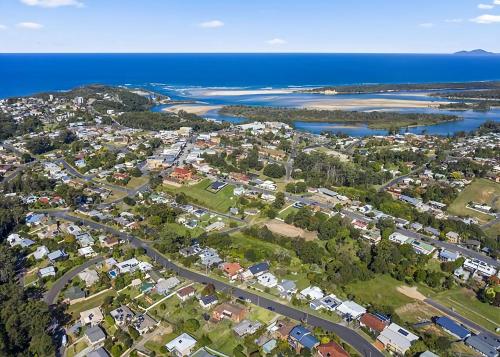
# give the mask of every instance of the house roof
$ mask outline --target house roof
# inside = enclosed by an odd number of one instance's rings
[[[323,357],[349,357],[349,355],[340,345],[333,341],[327,342],[329,343],[319,345],[317,348],[319,354]]]
[[[204,296],[200,298],[200,301],[203,302],[204,305],[206,305],[214,303],[218,301],[216,296],[211,295],[207,295],[209,296]]]
[[[484,356],[491,357],[496,357],[500,354],[499,353],[494,347],[484,341],[481,337],[477,336],[471,336],[465,340],[466,344],[478,351],[481,352]]]
[[[313,349],[319,342],[315,336],[307,329],[301,325],[297,325],[291,330],[290,335],[292,337],[297,340],[300,344],[306,348],[311,349]]]
[[[464,339],[472,334],[471,333],[471,332],[458,324],[456,322],[445,316],[441,316],[443,317],[438,317],[435,321],[435,323],[451,333],[452,334],[460,338],[460,339]]]
[[[104,348],[102,348],[102,347],[98,349],[90,352],[87,355],[87,357],[109,357],[109,355]]]
[[[106,336],[104,332],[99,326],[96,325],[89,328],[85,331],[85,334],[91,343],[95,343],[100,341],[106,338]]]
[[[382,332],[386,326],[386,323],[380,319],[380,318],[370,313],[367,313],[363,314],[360,320],[361,323],[365,325],[371,329],[376,331],[378,332]]]
[[[223,266],[223,268],[224,272],[231,276],[234,275],[239,272],[242,268],[240,264],[236,262],[232,263],[225,263]]]
[[[197,342],[195,339],[186,333],[185,332],[168,343],[166,345],[167,350],[171,352],[172,351],[176,350],[180,352],[185,351],[194,347]]]
[[[194,293],[196,290],[191,286],[187,286],[187,287],[180,289],[177,293],[178,295],[182,297],[187,296]]]
[[[269,268],[269,264],[266,262],[262,262],[249,267],[249,271],[254,275],[258,274],[259,273],[267,271]]]
[[[80,287],[76,286],[72,286],[68,288],[64,295],[66,299],[73,300],[86,297],[85,296],[85,293]]]

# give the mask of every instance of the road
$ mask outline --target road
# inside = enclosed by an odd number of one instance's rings
[[[422,170],[426,167],[427,163],[423,165],[409,172],[409,173],[402,176],[399,176],[382,185],[377,191],[381,192],[407,178]]]
[[[423,301],[430,305],[456,320],[465,326],[477,332],[480,332],[490,336],[496,339],[498,336],[494,334],[490,331],[479,325],[467,319],[456,312],[432,299],[427,298]]]
[[[157,263],[168,269],[189,280],[204,284],[212,283],[217,290],[227,292],[236,297],[250,300],[254,304],[265,308],[269,308],[277,313],[299,321],[306,320],[308,324],[333,332],[357,350],[360,355],[373,357],[378,356],[382,357],[384,355],[355,331],[347,327],[316,316],[309,315],[291,306],[282,304],[274,300],[262,297],[252,292],[235,287],[230,284],[217,280],[203,274],[186,269],[172,262],[152,248],[145,242],[127,233],[121,232],[115,229],[93,221],[72,216],[63,211],[45,211],[45,213],[54,217],[74,222],[79,222],[94,229],[100,229],[130,242],[130,244],[137,248],[139,247],[145,250],[147,255]],[[64,279],[60,279],[58,283],[65,285]],[[51,298],[56,299],[52,294]]]
[[[466,257],[478,259],[484,262],[497,268],[500,268],[500,263],[495,259],[478,252],[444,241],[437,240],[416,232],[404,229],[397,229],[396,231],[407,236],[429,243],[440,248],[443,248],[452,251],[457,252]]]
[[[55,304],[57,300],[58,295],[62,290],[73,278],[77,276],[77,274],[90,267],[104,260],[103,256],[99,256],[92,259],[86,261],[81,265],[69,271],[56,281],[49,291],[47,291],[44,297],[44,301],[49,305]]]

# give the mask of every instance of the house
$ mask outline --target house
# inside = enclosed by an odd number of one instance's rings
[[[21,238],[19,234],[10,234],[7,238],[7,240],[11,247],[20,246],[23,248],[26,248],[34,244],[35,244],[35,242],[29,239],[25,238]]]
[[[109,357],[109,355],[104,348],[101,347],[96,350],[92,351],[87,354],[87,357]]]
[[[139,262],[136,258],[132,258],[130,259],[120,263],[116,263],[116,267],[118,268],[119,273],[124,274],[122,273],[127,273],[132,272],[136,269],[139,264]]]
[[[122,305],[122,306],[110,312],[110,314],[113,318],[115,322],[118,326],[122,326],[127,324],[131,322],[135,315],[130,309],[130,308],[124,305]]]
[[[225,226],[224,222],[218,221],[217,221],[213,223],[206,227],[205,226],[205,231],[208,232],[210,232],[223,229]]]
[[[236,279],[239,273],[240,273],[244,270],[243,269],[240,264],[235,262],[236,263],[225,263],[222,265],[222,269],[225,275],[231,279],[232,280]]]
[[[317,348],[317,356],[320,357],[349,357],[350,355],[337,343],[333,341],[324,344],[320,344]]]
[[[99,326],[96,325],[89,328],[85,331],[85,337],[90,345],[94,345],[100,343],[102,343],[106,338],[106,336],[104,332]]]
[[[197,342],[197,341],[185,332],[165,345],[166,349],[174,356],[181,357],[190,355]]]
[[[390,235],[389,236],[389,240],[392,242],[399,244],[404,244],[413,239],[409,237],[398,232],[395,232]]]
[[[77,274],[79,275],[78,276],[81,280],[85,282],[86,286],[89,287],[93,285],[99,281],[100,279],[98,274],[96,270],[90,269],[88,268]]]
[[[50,277],[55,277],[56,275],[55,269],[54,266],[50,266],[43,268],[39,269],[38,273],[39,277],[43,279],[43,278]]]
[[[336,309],[337,313],[347,320],[355,320],[362,316],[365,312],[366,314],[366,309],[362,306],[350,300],[349,300],[342,302]]]
[[[192,286],[187,286],[177,291],[177,296],[181,301],[185,301],[194,296],[196,291]]]
[[[439,252],[438,256],[439,260],[445,262],[449,262],[457,260],[460,256],[461,255],[457,252],[454,252],[446,250],[447,249],[443,249]]]
[[[318,299],[312,300],[310,303],[310,307],[314,310],[316,310],[325,309],[329,311],[333,311],[337,309],[337,307],[341,305],[342,301],[332,294],[331,294]]]
[[[80,312],[80,320],[82,324],[83,325],[89,325],[93,326],[97,325],[103,321],[104,317],[100,307],[96,307],[82,312]]]
[[[86,295],[85,291],[83,291],[80,287],[76,286],[70,286],[67,290],[64,295],[64,301],[70,304],[70,305],[78,302],[84,299],[85,299]]]
[[[272,339],[268,341],[263,345],[262,346],[262,351],[266,354],[270,354],[277,346],[277,341],[274,339]]]
[[[228,319],[234,322],[238,323],[244,319],[247,313],[247,311],[245,307],[238,304],[224,303],[214,308],[212,312],[212,319],[215,321],[220,321],[224,319]]]
[[[434,320],[435,324],[439,326],[445,330],[445,331],[461,340],[465,340],[467,338],[471,336],[471,332],[465,328],[458,324],[447,316],[440,316],[442,317],[438,317]]]
[[[299,299],[300,298],[308,300],[312,300],[321,299],[324,295],[322,291],[319,287],[315,286],[310,286],[300,291],[299,295]]]
[[[262,262],[264,263],[259,263],[252,266],[248,268],[248,270],[252,275],[252,276],[256,277],[268,271],[269,269],[269,264],[266,262]]]
[[[499,352],[500,348],[500,339],[496,337],[482,333],[481,333],[476,336],[471,336],[465,340],[466,345],[477,351],[484,356],[489,357],[498,357],[500,354]]]
[[[234,325],[233,330],[237,336],[241,337],[254,334],[262,325],[261,323],[257,321],[243,320],[235,326]]]
[[[460,243],[460,237],[458,233],[451,231],[446,233],[446,239],[451,243],[457,244]]]
[[[317,346],[319,345],[319,340],[307,329],[300,325],[296,325],[290,332],[288,338],[288,342],[292,349],[294,349],[298,354],[304,348],[309,350],[313,350]]]
[[[269,272],[267,272],[263,274],[258,276],[257,279],[259,283],[260,284],[265,287],[270,288],[272,288],[276,286],[278,282],[277,278],[271,273]]]
[[[216,296],[212,295],[207,295],[209,296],[204,296],[199,299],[200,306],[207,309],[210,308],[216,304],[217,304],[218,300]]]
[[[390,319],[382,314],[374,313],[366,313],[361,316],[360,321],[360,326],[367,328],[370,332],[374,334],[378,334],[382,332],[390,323]]]
[[[377,341],[382,344],[383,347],[394,354],[399,355],[404,355],[407,350],[411,347],[411,343],[419,339],[418,337],[395,323],[391,323],[388,327],[383,330],[377,338]]]
[[[476,259],[466,259],[463,265],[463,268],[467,270],[485,277],[489,277],[495,275],[497,271],[495,267],[491,266],[484,262],[480,260]]]
[[[283,280],[277,285],[277,289],[280,293],[280,296],[287,299],[291,299],[291,296],[295,294],[297,291],[296,283],[294,281],[288,280]]]
[[[180,181],[188,181],[192,179],[192,173],[189,169],[181,167],[176,167],[173,171],[170,176]]]
[[[40,260],[44,258],[49,252],[48,248],[47,247],[43,245],[44,246],[39,246],[33,254],[33,255],[36,260]]]
[[[179,284],[180,284],[180,280],[175,277],[171,277],[167,279],[160,279],[157,283],[155,287],[156,291],[160,294],[166,294],[168,293]]]
[[[142,335],[153,330],[158,324],[159,323],[146,313],[146,314],[137,315],[133,320],[132,322],[132,326],[138,331],[140,335]]]
[[[277,320],[274,327],[270,329],[275,337],[281,340],[287,340],[290,333],[292,329],[296,326],[295,322],[288,319],[279,319],[281,320]]]
[[[82,248],[78,249],[78,253],[80,256],[84,256],[86,258],[90,258],[96,255],[95,251],[93,249],[91,246],[89,246]]]
[[[64,260],[68,258],[68,255],[62,250],[57,250],[48,254],[47,257],[48,258],[50,262],[55,263],[55,262]]]

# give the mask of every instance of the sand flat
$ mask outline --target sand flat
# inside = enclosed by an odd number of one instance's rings
[[[384,99],[369,98],[365,99],[333,99],[321,100],[308,103],[302,107],[310,109],[329,110],[356,109],[371,108],[369,109],[378,108],[384,109],[391,108],[436,108],[441,104],[447,103],[449,102],[431,101],[408,100],[396,99]]]
[[[180,104],[178,105],[174,105],[163,109],[163,111],[176,113],[182,110],[192,114],[201,115],[206,114],[208,111],[222,108],[222,106],[220,105],[202,105],[192,104],[194,105],[188,104]]]

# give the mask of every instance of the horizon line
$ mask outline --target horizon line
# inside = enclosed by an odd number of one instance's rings
[[[366,55],[376,54],[385,55],[461,55],[461,52],[465,52],[463,55],[475,57],[486,57],[500,55],[500,53],[492,52],[488,52],[481,54],[467,54],[471,51],[463,50],[453,52],[306,52],[298,51],[276,52],[263,51],[247,52],[227,52],[223,51],[219,52],[196,52],[192,51],[180,52],[161,52],[163,51],[153,52],[148,51],[142,52],[137,52],[117,51],[105,52],[83,51],[80,52],[76,51],[64,52],[54,51],[30,52],[32,51],[24,52],[0,52],[0,55],[28,55],[61,54],[93,54],[97,55],[102,54],[127,54],[131,55],[138,54],[162,54],[183,55],[181,54],[206,55],[211,54],[215,55],[219,54],[250,55],[254,54],[258,55],[262,54],[271,55],[308,54],[325,55],[337,54],[342,55],[351,55],[349,54]]]

